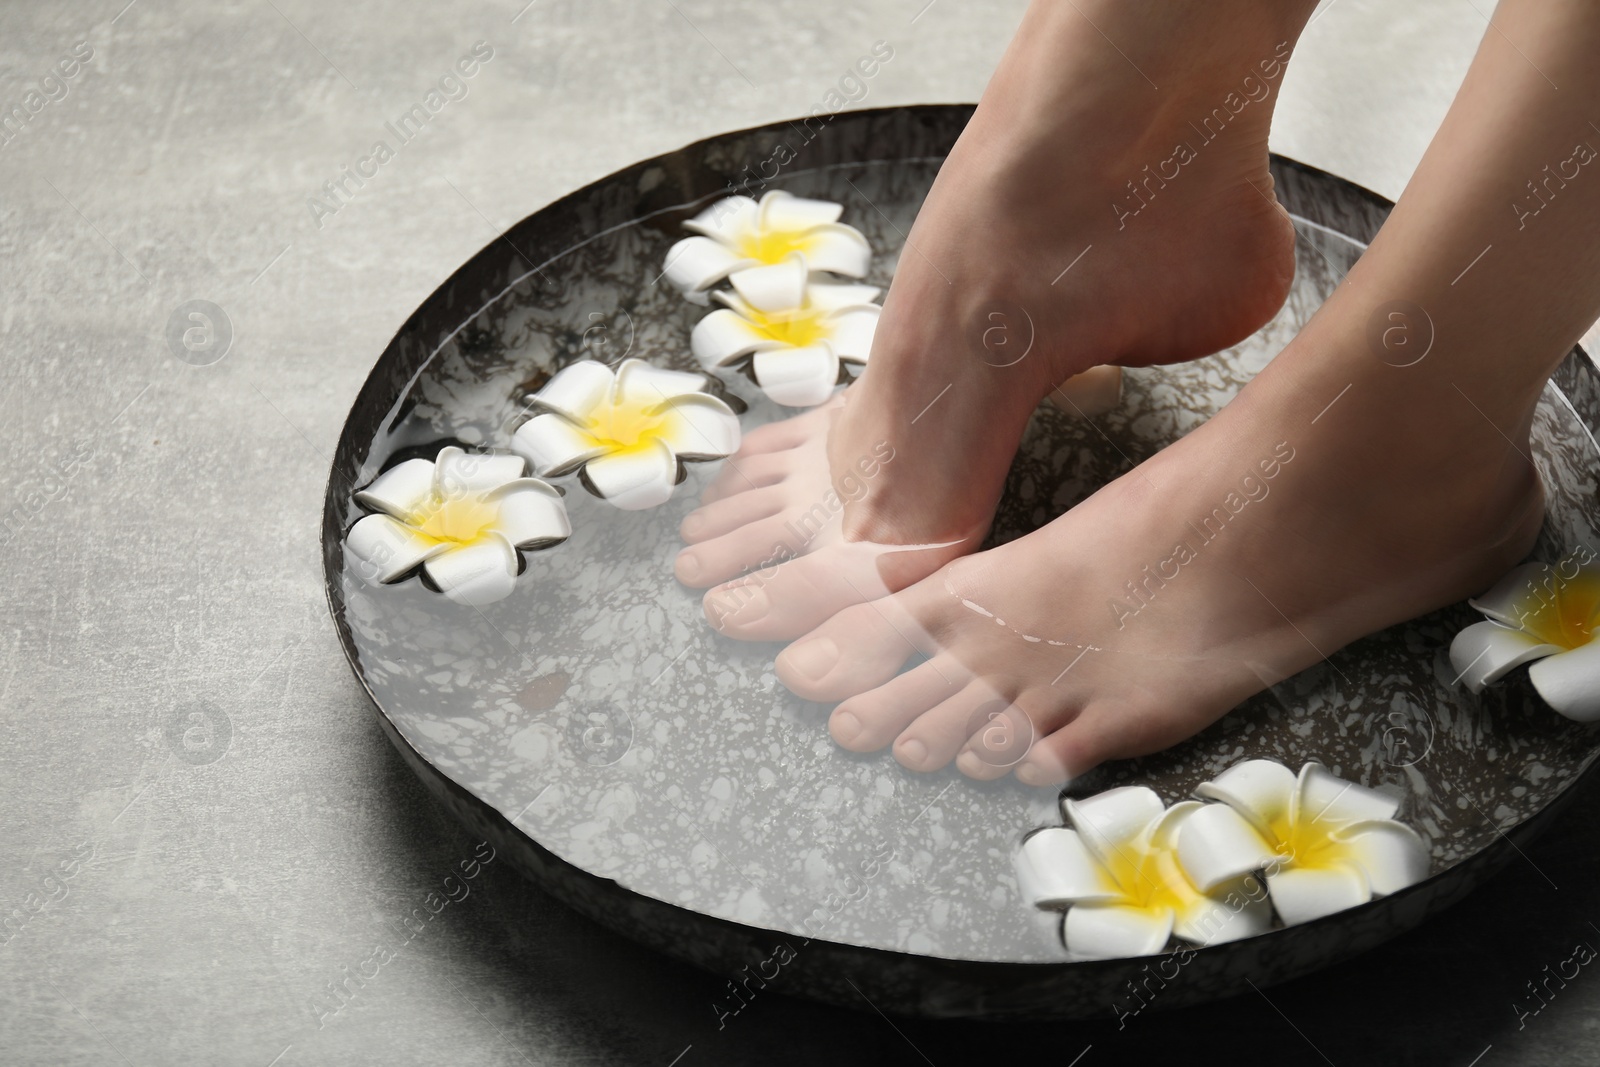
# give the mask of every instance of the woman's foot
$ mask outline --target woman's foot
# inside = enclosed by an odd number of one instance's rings
[[[864,752],[890,745],[906,767],[928,772],[954,761],[970,776],[993,779],[1013,767],[1027,784],[1057,783],[1108,759],[1151,753],[1196,733],[1249,696],[1373,631],[1479,592],[1525,555],[1543,521],[1542,493],[1526,452],[1532,399],[1482,395],[1469,404],[1445,367],[1402,375],[1367,351],[1361,314],[1335,313],[1314,323],[1216,418],[1037,532],[998,548],[959,560],[893,597],[846,609],[779,655],[778,676],[802,698],[841,702],[829,723],[838,744]],[[929,660],[898,674],[914,650]],[[1318,416],[1348,382],[1350,396]]]
[[[1293,228],[1273,198],[1266,135],[1288,53],[1311,4],[1238,4],[1249,17],[1225,18],[1211,7],[1160,11],[1120,2],[1040,5],[1031,10],[981,104],[938,176],[900,257],[867,371],[836,405],[756,432],[685,523],[679,580],[703,589],[761,567],[761,573],[707,594],[707,614],[725,633],[750,640],[796,637],[846,605],[897,590],[978,546],[990,523],[1006,473],[1033,409],[1059,383],[1097,364],[1144,365],[1192,359],[1234,344],[1261,326],[1280,306],[1293,275]]]

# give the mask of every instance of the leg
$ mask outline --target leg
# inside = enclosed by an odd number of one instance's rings
[[[850,602],[904,587],[981,543],[1018,442],[1035,407],[1057,384],[1094,365],[1172,362],[1208,354],[1247,337],[1278,309],[1293,274],[1293,230],[1272,198],[1266,136],[1285,64],[1314,0],[1238,0],[1178,5],[1140,0],[1040,0],[1029,11],[970,124],[939,174],[902,253],[867,371],[832,414],[812,413],[754,435],[682,531],[691,544],[677,561],[680,580],[700,588],[723,583],[773,557],[779,544],[797,558],[737,594],[725,586],[707,595],[707,613],[730,635],[759,639],[795,637]],[[1001,343],[1022,333],[1031,321],[1034,347],[1017,363]],[[893,460],[853,494],[852,471],[886,454]],[[841,513],[804,520],[832,488],[845,502]],[[913,553],[842,549],[849,545],[937,546]]]
[[[1216,418],[1041,530],[995,550],[961,560],[892,598],[844,611],[780,656],[780,677],[811,698],[843,700],[830,725],[839,743],[863,751],[889,744],[909,767],[932,770],[954,758],[968,774],[1003,774],[971,752],[961,691],[975,684],[1016,704],[1040,738],[1018,767],[1018,778],[1043,785],[1083,771],[1106,759],[1146,753],[1191,736],[1247,696],[1370,632],[1480,592],[1525,555],[1543,521],[1542,492],[1527,450],[1532,411],[1545,380],[1600,309],[1600,129],[1592,124],[1600,94],[1600,9],[1574,0],[1504,0],[1454,104],[1396,210],[1369,251],[1293,343]],[[1427,358],[1405,367],[1368,338],[1396,299],[1421,305],[1436,334]],[[906,651],[893,630],[916,633],[931,663],[891,682]]]

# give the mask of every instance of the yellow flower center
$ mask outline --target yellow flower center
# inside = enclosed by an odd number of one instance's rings
[[[737,250],[741,256],[754,259],[769,265],[781,262],[793,252],[807,253],[813,241],[808,235],[800,231],[758,230],[749,231],[737,240]]]
[[[1184,909],[1199,895],[1179,866],[1173,849],[1150,849],[1137,842],[1128,842],[1114,848],[1106,847],[1105,868],[1126,895],[1122,903],[1128,906],[1147,910]]]
[[[1272,821],[1269,825],[1279,854],[1287,864],[1297,869],[1321,870],[1347,863],[1350,859],[1348,845],[1333,839],[1330,835],[1341,823],[1318,820],[1315,812],[1306,812],[1298,822],[1291,824],[1286,815]]]
[[[652,413],[651,409],[659,404],[659,399],[646,398],[632,401],[626,399],[603,404],[579,424],[582,432],[594,445],[608,452],[626,452],[647,448],[661,435],[665,419],[661,413]]]
[[[1543,642],[1570,650],[1588,644],[1594,637],[1600,611],[1600,574],[1592,570],[1580,570],[1570,579],[1552,568],[1518,606],[1517,618],[1522,628]]]
[[[829,332],[822,323],[822,312],[810,309],[798,309],[784,312],[768,313],[752,309],[750,321],[753,327],[766,338],[796,347],[803,347],[827,339]]]
[[[477,541],[498,519],[498,509],[478,494],[463,494],[442,499],[436,495],[431,503],[416,515],[415,527],[421,535],[439,543],[447,542],[463,544]]]

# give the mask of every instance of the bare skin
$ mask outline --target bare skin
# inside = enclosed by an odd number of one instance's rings
[[[799,636],[843,607],[903,588],[979,545],[991,520],[1007,469],[1032,411],[1058,383],[1097,364],[1144,365],[1193,359],[1239,342],[1279,308],[1293,274],[1293,228],[1272,197],[1266,136],[1287,56],[1313,4],[1306,0],[1265,6],[1245,0],[1182,7],[1121,1],[1074,4],[1042,3],[1031,9],[971,122],[944,165],[907,241],[884,309],[868,371],[836,407],[755,432],[685,522],[677,575],[686,584],[704,589],[763,566],[759,580],[711,589],[705,601],[713,622],[732,636],[763,640]],[[881,475],[849,482],[866,457],[893,455]],[[832,488],[846,503],[829,516],[812,510]],[[853,550],[852,545],[937,547],[888,553]]]
[[[1600,96],[1600,74],[1590,59],[1600,45],[1600,11],[1572,0],[1504,0],[1454,105],[1400,203],[1367,254],[1297,339],[1216,418],[1043,529],[993,551],[956,561],[895,596],[843,610],[779,655],[779,677],[802,697],[841,701],[829,724],[838,743],[863,752],[892,744],[899,762],[924,772],[955,762],[972,777],[998,777],[1014,762],[1021,781],[1057,783],[1105,760],[1150,752],[1189,737],[1249,695],[1366,634],[1479,592],[1525,555],[1540,527],[1543,495],[1527,447],[1534,404],[1547,377],[1600,311],[1600,162],[1591,106]],[[998,699],[1036,738],[1020,761],[988,759],[973,714]],[[1436,334],[1426,359],[1404,367],[1370,339],[1373,321]],[[1235,511],[1248,474],[1271,490]],[[932,659],[902,675],[909,643]],[[1392,320],[1390,303],[1399,299],[1423,309]],[[1546,195],[1532,197],[1527,182],[1540,181]]]

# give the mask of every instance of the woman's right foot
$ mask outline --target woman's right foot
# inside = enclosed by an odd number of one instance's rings
[[[847,605],[893,593],[979,545],[990,523],[1006,473],[1034,408],[1061,382],[1097,364],[1146,365],[1195,359],[1243,340],[1273,316],[1286,294],[1294,272],[1293,225],[1273,198],[1266,137],[1285,62],[1312,3],[1273,5],[1227,0],[1246,14],[1228,19],[1212,5],[1180,12],[1118,0],[1106,3],[1040,4],[1030,10],[976,113],[941,170],[901,254],[866,373],[834,404],[753,433],[704,496],[705,506],[685,519],[677,575],[686,585],[707,588],[706,613],[723,633],[755,641],[797,637]]]

